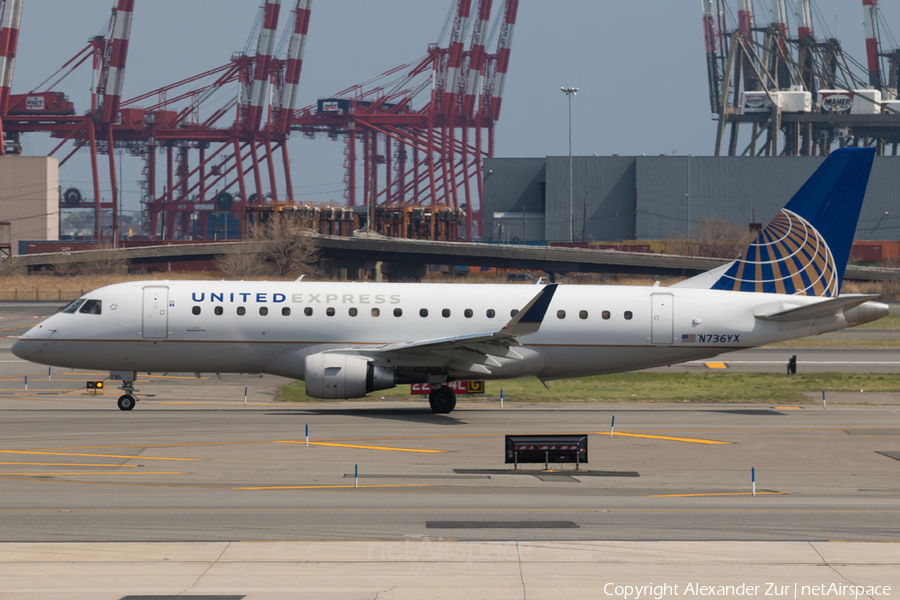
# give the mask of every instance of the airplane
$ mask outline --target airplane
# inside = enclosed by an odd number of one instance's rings
[[[888,307],[872,295],[839,295],[874,155],[874,149],[848,148],[833,152],[737,260],[668,287],[537,284],[527,285],[220,281],[138,281],[107,286],[88,293],[25,333],[11,348],[16,356],[36,363],[66,368],[110,371],[110,379],[123,382],[117,408],[131,411],[137,401],[134,385],[138,372],[227,373],[266,373],[305,381],[307,395],[317,399],[351,399],[406,383],[431,383],[430,406],[435,413],[446,414],[456,408],[456,394],[447,383],[460,380],[496,380],[534,376],[544,381],[637,370],[709,358],[728,352],[829,332],[875,320],[888,314]]]

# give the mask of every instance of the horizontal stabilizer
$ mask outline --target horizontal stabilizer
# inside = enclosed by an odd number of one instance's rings
[[[803,321],[840,315],[845,311],[861,305],[869,301],[879,299],[880,295],[846,295],[836,298],[832,298],[813,304],[791,308],[761,315],[756,315],[756,319],[778,323]]]

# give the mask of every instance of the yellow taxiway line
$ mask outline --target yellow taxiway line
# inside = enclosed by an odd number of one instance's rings
[[[44,472],[0,472],[0,476],[34,477],[39,476],[41,477],[50,475],[53,476],[106,476],[129,475],[184,475],[184,472]]]
[[[86,454],[55,452],[31,451],[5,450],[0,450],[0,453],[7,454],[45,455],[64,456],[82,456],[89,457],[112,458],[151,460],[184,461],[197,461],[204,459],[192,458],[170,458],[142,456],[124,455]]]
[[[428,484],[410,484],[388,485],[381,485],[375,484],[354,486],[354,485],[343,484],[341,485],[320,485],[298,486],[272,486],[250,487],[241,487],[229,488],[236,490],[291,490],[314,489],[342,489],[381,488],[400,488],[423,487],[432,487]]]
[[[33,462],[0,462],[0,465],[11,465],[34,466],[62,466],[85,467],[113,467],[138,468],[137,465],[105,464],[85,463],[55,463]]]
[[[701,444],[713,445],[732,444],[732,442],[708,440],[691,438],[685,438],[665,436],[630,433],[614,432],[613,435],[619,437],[628,437],[654,439]],[[606,435],[606,432],[593,432],[598,435]]]
[[[392,447],[372,446],[356,445],[321,442],[309,442],[309,445],[332,447],[336,447],[360,449],[403,452],[422,453],[442,453],[446,451],[442,450],[414,449]],[[295,441],[289,440],[287,441],[281,441],[278,443],[302,444],[306,443],[303,441]]]
[[[678,494],[656,495],[649,495],[644,497],[653,498],[663,498],[686,497],[724,496],[737,496],[760,495],[788,495],[788,492],[767,492],[763,491],[755,494],[751,492],[714,493],[700,493]]]

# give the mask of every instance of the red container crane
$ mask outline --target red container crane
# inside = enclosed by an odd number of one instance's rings
[[[883,85],[881,73],[880,62],[879,34],[878,29],[878,0],[863,0],[864,20],[866,36],[867,63],[869,75],[869,83],[874,89],[881,90]]]
[[[9,106],[10,92],[12,83],[21,17],[23,0],[0,0],[0,155],[5,154],[5,142],[2,119],[7,113]]]

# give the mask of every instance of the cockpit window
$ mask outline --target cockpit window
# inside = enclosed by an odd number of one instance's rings
[[[61,308],[59,312],[72,314],[76,312],[77,310],[85,301],[84,299],[79,299],[72,302],[68,305],[62,308]]]
[[[85,314],[100,315],[102,310],[102,300],[87,300],[84,304],[80,309],[79,312]]]

